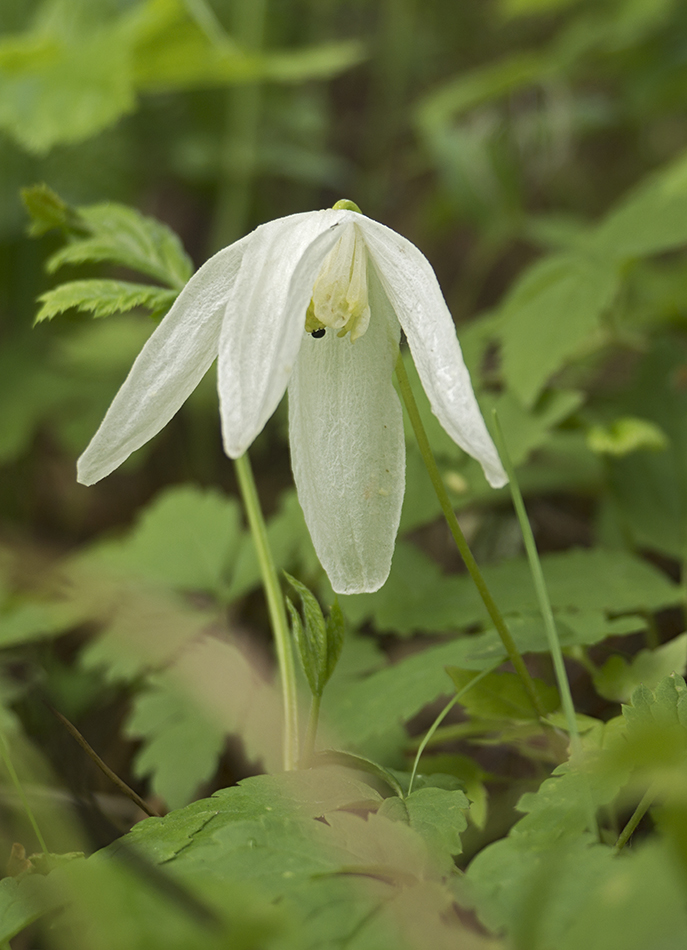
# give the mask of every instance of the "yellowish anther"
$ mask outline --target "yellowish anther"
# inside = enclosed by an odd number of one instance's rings
[[[310,332],[326,327],[338,330],[338,337],[351,333],[351,343],[361,337],[368,328],[370,317],[367,284],[367,252],[363,238],[355,225],[344,226],[342,236],[325,259],[314,284],[312,298],[306,314],[305,329]]]

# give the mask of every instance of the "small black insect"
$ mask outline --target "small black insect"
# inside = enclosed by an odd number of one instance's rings
[[[316,339],[319,339],[325,336],[326,328],[323,327],[311,332],[311,336]]]

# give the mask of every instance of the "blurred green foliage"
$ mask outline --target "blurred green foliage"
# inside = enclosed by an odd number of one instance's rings
[[[44,876],[29,872],[0,881],[0,945],[57,905],[69,908],[35,939],[50,947],[336,947],[454,947],[579,950],[684,946],[687,855],[684,590],[687,514],[687,8],[677,0],[52,0],[5,0],[0,6],[0,728],[52,851],[96,850],[142,817],[98,777],[51,716],[46,701],[72,719],[111,766],[168,816],[139,823],[123,841]],[[346,627],[341,658],[323,693],[320,745],[345,749],[379,763],[359,773],[339,765],[279,776],[278,770],[280,698],[274,683],[258,563],[221,445],[212,373],[160,436],[96,488],[76,485],[74,465],[144,341],[194,269],[212,252],[273,217],[331,205],[343,195],[420,246],[439,274],[485,415],[496,407],[528,504],[576,701],[583,755],[569,762],[544,632],[506,491],[494,492],[430,414],[411,362],[407,366],[442,473],[489,584],[553,714],[544,730],[530,712],[485,611],[457,561],[409,430],[406,500],[391,578],[379,593],[340,599]],[[278,412],[251,449],[275,561],[329,606],[334,598],[313,551],[291,484],[284,415]],[[2,771],[0,849],[38,846],[11,784]],[[432,737],[411,796],[390,796],[381,774],[407,790],[413,755],[442,700],[476,682]],[[615,853],[613,843],[639,802],[649,796],[637,846]],[[454,904],[473,909],[491,937],[471,929]],[[600,824],[598,841],[587,828],[590,803]]]

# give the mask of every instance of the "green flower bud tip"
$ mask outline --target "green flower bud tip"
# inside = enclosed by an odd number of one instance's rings
[[[361,210],[356,203],[351,200],[347,199],[339,199],[333,206],[332,210],[347,210],[363,214],[362,213]]]

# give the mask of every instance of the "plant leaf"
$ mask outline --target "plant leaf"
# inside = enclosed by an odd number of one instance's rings
[[[125,312],[138,307],[149,309],[156,317],[164,315],[177,297],[176,291],[145,285],[116,280],[90,279],[69,282],[62,284],[37,298],[42,305],[35,319],[35,323],[40,323],[70,309],[92,313],[94,317],[101,317],[120,312]]]

